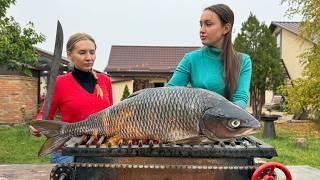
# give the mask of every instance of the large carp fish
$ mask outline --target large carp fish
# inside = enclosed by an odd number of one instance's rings
[[[260,125],[257,119],[244,110],[229,101],[219,94],[207,90],[194,88],[180,87],[162,87],[145,89],[135,92],[128,98],[101,111],[91,115],[86,119],[80,122],[71,124],[58,121],[46,120],[34,120],[29,123],[48,138],[41,148],[38,154],[40,156],[48,154],[57,149],[72,137],[84,135],[103,135],[108,138],[117,137],[125,139],[139,140],[145,140],[150,139],[165,143],[187,144],[196,144],[204,142],[235,138],[239,136],[244,136],[255,132],[259,129]]]

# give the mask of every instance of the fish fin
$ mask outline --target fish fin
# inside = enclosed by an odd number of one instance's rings
[[[40,149],[38,153],[38,156],[42,156],[52,153],[52,152],[60,147],[71,138],[69,137],[63,137],[55,136],[57,137],[48,138],[45,142]]]
[[[98,130],[94,130],[91,135],[92,137],[93,135],[95,139],[98,139]]]
[[[60,131],[63,127],[67,125],[67,123],[59,122],[60,121],[46,120],[34,120],[30,122],[30,125],[37,129],[42,134],[46,136],[48,138],[47,139],[40,149],[38,153],[38,156],[43,156],[48,154],[52,152],[60,147],[67,141],[72,137],[64,136],[60,135]]]
[[[183,139],[181,139],[173,142],[176,144],[202,144],[202,142],[206,140],[207,139],[208,139],[207,137],[203,136],[194,136],[196,137],[191,137]]]
[[[206,137],[204,138],[203,138],[200,144],[213,144],[217,142],[218,141],[214,139],[210,139]]]

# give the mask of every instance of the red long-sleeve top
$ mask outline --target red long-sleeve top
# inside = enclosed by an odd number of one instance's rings
[[[100,111],[112,105],[113,104],[112,91],[111,83],[109,77],[103,74],[97,73],[97,82],[101,88],[103,92],[103,97],[97,96],[97,91],[95,87],[93,94],[91,94],[84,89],[76,80],[72,75],[72,72],[67,74],[58,76],[56,82],[49,113],[48,118],[50,120],[54,119],[57,110],[59,110],[61,115],[61,121],[71,123],[82,121],[92,114]],[[37,116],[37,120],[41,120],[43,114],[44,106],[42,106],[42,109]]]

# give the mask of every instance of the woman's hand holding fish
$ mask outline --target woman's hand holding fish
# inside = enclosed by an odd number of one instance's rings
[[[37,137],[40,137],[41,135],[41,133],[36,129],[32,126],[29,126],[31,134]]]

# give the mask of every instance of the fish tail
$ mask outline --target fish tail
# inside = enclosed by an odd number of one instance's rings
[[[43,156],[53,152],[55,150],[62,146],[65,142],[69,140],[71,137],[64,135],[60,134],[62,128],[66,126],[68,124],[63,122],[50,120],[34,120],[30,122],[30,125],[37,129],[39,131],[44,135],[48,138],[47,139],[42,146],[38,153],[38,156]]]

